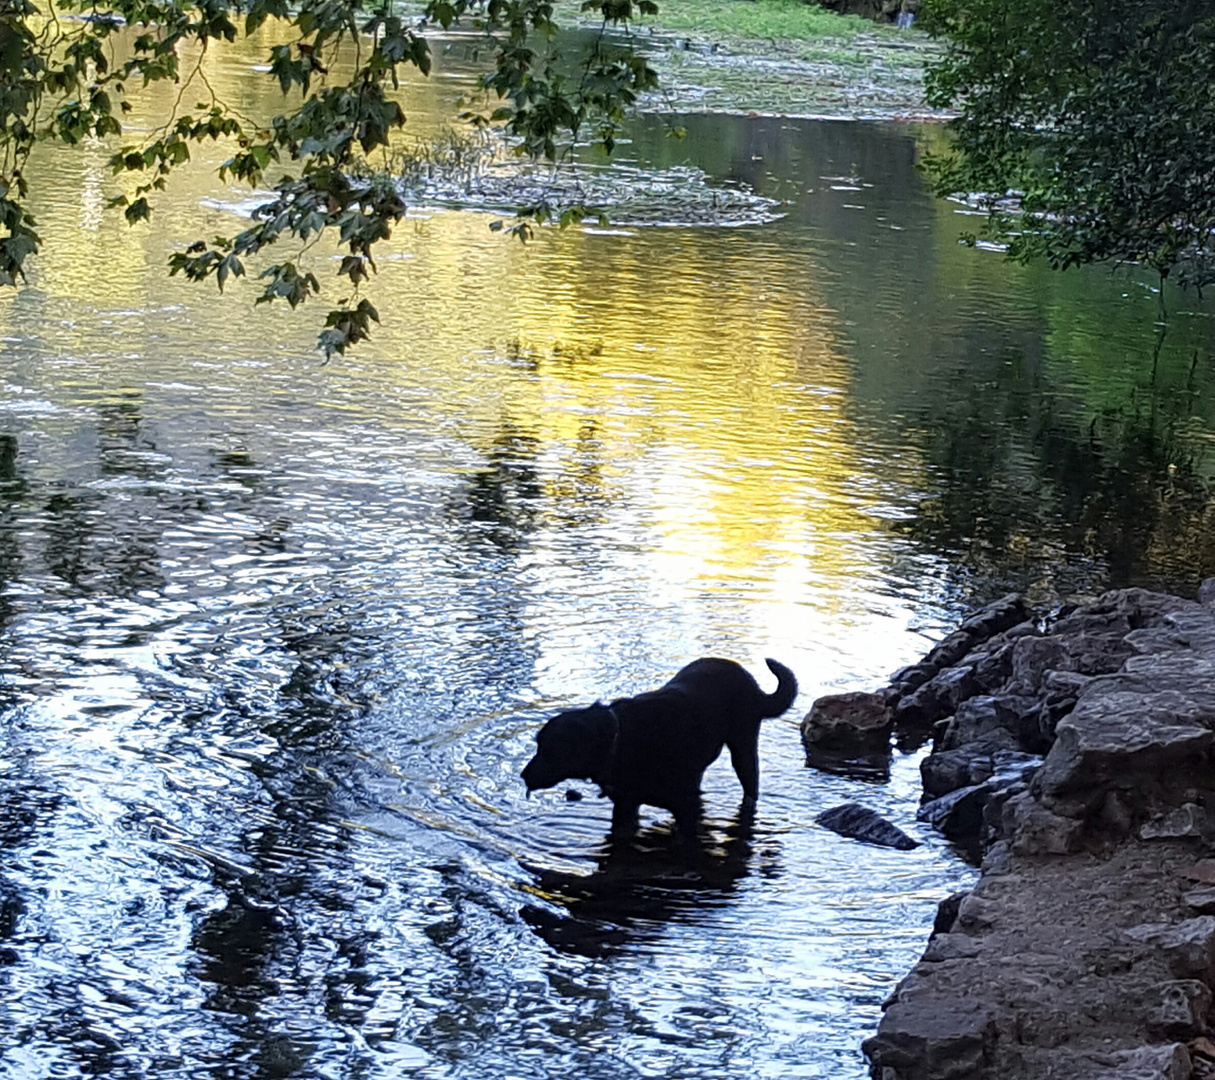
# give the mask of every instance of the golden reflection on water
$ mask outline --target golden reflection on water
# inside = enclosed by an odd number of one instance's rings
[[[907,653],[907,642],[874,649],[874,634],[902,635],[904,626],[870,609],[889,553],[859,491],[883,486],[873,454],[861,454],[849,409],[852,373],[837,316],[816,285],[822,274],[810,257],[778,248],[763,228],[545,231],[527,247],[489,231],[487,214],[427,211],[410,217],[380,253],[380,271],[367,291],[384,319],[369,347],[324,366],[311,350],[323,308],[315,303],[294,313],[251,307],[256,287],[236,281],[221,302],[210,285],[196,286],[165,276],[168,253],[196,238],[240,229],[235,209],[250,193],[220,185],[213,168],[230,153],[224,146],[204,146],[157,204],[152,223],[129,228],[117,212],[99,213],[103,200],[118,190],[106,164],[111,146],[41,149],[29,171],[45,246],[32,276],[34,308],[72,310],[70,325],[55,329],[57,347],[79,356],[107,356],[102,380],[182,380],[181,365],[194,365],[193,381],[236,389],[246,409],[267,392],[266,363],[311,363],[316,392],[338,422],[383,419],[384,405],[408,396],[484,452],[502,430],[524,433],[556,467],[545,474],[546,496],[556,505],[588,499],[612,503],[612,520],[635,533],[639,576],[681,594],[723,591],[748,598],[771,639],[808,641],[810,617],[836,619],[837,647],[846,655]],[[219,52],[204,65],[220,96],[262,115],[280,105],[272,81],[252,69],[264,58],[269,39]],[[403,91],[412,131],[432,129],[453,113],[459,78],[409,79]],[[148,129],[169,115],[179,89],[153,86],[133,127]],[[5,334],[30,333],[29,305],[4,305]],[[582,475],[566,467],[590,442],[595,468]],[[322,280],[332,252],[317,246],[308,258]],[[355,395],[332,391],[351,377],[359,383]],[[917,470],[905,454],[897,466],[904,476]],[[851,621],[865,640],[846,641]]]

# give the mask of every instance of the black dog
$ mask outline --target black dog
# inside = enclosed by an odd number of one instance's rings
[[[727,746],[747,803],[753,804],[758,795],[758,738],[761,719],[778,716],[792,704],[798,690],[791,670],[771,659],[765,661],[779,682],[776,691],[766,695],[743,666],[729,660],[704,657],[686,666],[661,688],[632,697],[562,713],[548,721],[536,736],[537,752],[521,773],[529,792],[575,778],[592,780],[613,801],[612,830],[615,835],[631,835],[636,829],[638,807],[643,803],[671,810],[682,835],[695,838],[701,810],[700,783],[704,771]]]

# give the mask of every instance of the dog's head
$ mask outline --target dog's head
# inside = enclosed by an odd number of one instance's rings
[[[617,721],[612,709],[597,702],[590,707],[564,712],[550,719],[536,735],[537,751],[521,774],[529,792],[550,787],[568,779],[584,779],[596,781],[603,787],[609,770],[612,750],[617,734]]]

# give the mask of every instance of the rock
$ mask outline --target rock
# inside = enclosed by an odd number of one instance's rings
[[[991,791],[985,783],[961,788],[922,805],[917,813],[917,820],[927,822],[948,838],[966,848],[968,856],[975,858],[981,853],[981,842],[985,836],[983,810]]]
[[[964,959],[973,959],[982,953],[982,942],[967,934],[961,933],[955,934],[948,933],[933,936],[922,958],[923,963],[940,963],[946,961]]]
[[[924,957],[889,997],[876,1035],[865,1043],[876,1080],[1189,1080],[1208,1076],[1206,1056],[1195,1070],[1186,1042],[1215,1062],[1215,1039],[1206,1039],[1215,977],[1215,859],[1195,860],[1215,844],[1215,581],[1210,580],[1197,603],[1139,589],[1116,590],[1062,611],[1052,623],[1020,622],[991,633],[991,626],[964,624],[890,690],[900,746],[909,732],[933,730],[934,751],[920,763],[926,798],[917,816],[982,858],[980,880],[973,891],[942,901]],[[1040,767],[1027,750],[1046,751]]]
[[[1205,579],[1200,585],[1197,594],[1197,601],[1201,604],[1210,608],[1215,609],[1215,577]]]
[[[985,607],[962,622],[958,629],[971,635],[976,641],[990,638],[1024,622],[1028,618],[1029,610],[1023,597],[1016,594],[1009,594]]]
[[[1208,888],[1192,890],[1184,894],[1183,899],[1187,906],[1203,914],[1215,914],[1215,888]]]
[[[994,772],[993,754],[1005,746],[1000,740],[981,740],[956,749],[931,753],[921,760],[920,767],[922,786],[925,795],[933,799],[938,798],[958,789],[979,784],[986,780]]]
[[[998,751],[992,755],[993,770],[983,782],[955,789],[944,795],[923,803],[917,813],[917,820],[925,821],[967,850],[967,854],[977,858],[982,853],[982,845],[989,832],[985,811],[989,802],[1003,800],[1015,786],[1020,785],[1028,769],[1037,768],[1037,758],[1013,752]]]
[[[977,694],[994,694],[1007,682],[1012,672],[1012,660],[1014,643],[1002,635],[965,656],[960,664],[972,669]]]
[[[863,1043],[862,1049],[873,1065],[873,1075],[885,1078],[888,1074],[899,1080],[959,1080],[976,1075],[985,1063],[997,1035],[996,1014],[990,1003],[954,1000],[909,1001],[901,990],[887,1010],[878,1033]],[[917,997],[929,997],[926,992]]]
[[[969,667],[945,668],[911,694],[899,700],[894,709],[894,720],[897,727],[929,727],[938,720],[955,713],[958,705],[972,695],[977,688],[973,675],[973,669]]]
[[[1164,982],[1150,988],[1143,1001],[1148,1007],[1147,1021],[1149,1029],[1153,1034],[1174,1039],[1188,1039],[1207,1032],[1206,1016],[1212,1002],[1211,990],[1199,980],[1187,979]]]
[[[1072,671],[1049,670],[1045,673],[1043,687],[1047,694],[1054,694],[1076,698],[1092,683],[1095,677]]]
[[[1121,639],[1131,632],[1133,628],[1128,612],[1077,609],[1070,614],[1056,620],[1049,630],[1051,637],[1064,638],[1074,635],[1093,635],[1117,639]]]
[[[925,662],[922,662],[899,669],[891,677],[888,690],[891,704],[895,703],[902,697],[912,692],[935,675],[940,669]]]
[[[965,897],[959,907],[956,925],[965,931],[972,933],[987,930],[995,926],[999,918],[999,906],[991,901],[983,898],[972,892]]]
[[[917,841],[870,809],[858,803],[847,803],[817,815],[815,822],[820,825],[843,836],[871,844],[903,850],[909,850],[920,846]]]
[[[1026,792],[1020,796],[1009,800],[1002,809],[1003,815],[1001,834],[1011,838],[1011,849],[1018,854],[1036,856],[1073,854],[1081,849],[1084,831],[1084,822],[1051,813]]]
[[[1179,871],[1179,875],[1187,879],[1209,885],[1215,885],[1215,859],[1203,859],[1198,861],[1191,866]]]
[[[934,920],[932,936],[949,933],[955,923],[961,903],[971,894],[968,890],[953,893],[940,902]]]
[[[1029,611],[1022,597],[1009,595],[985,607],[964,621],[957,630],[938,643],[920,663],[901,669],[891,677],[890,692],[892,701],[897,701],[914,692],[944,669],[949,668],[993,637],[1025,623]],[[1036,632],[1036,628],[1030,623],[1030,632]]]
[[[1004,689],[1010,694],[1037,695],[1042,692],[1048,671],[1067,671],[1089,676],[1116,672],[1133,650],[1118,636],[1108,636],[1097,634],[1078,633],[1069,635],[1022,638],[1014,643],[1011,665],[1011,675]]]
[[[1204,1036],[1190,1041],[1187,1045],[1192,1055],[1199,1055],[1215,1062],[1215,1042]]]
[[[1134,814],[1124,798],[1120,797],[1116,791],[1106,791],[1097,820],[1099,827],[1118,838],[1130,834],[1134,827]]]
[[[950,634],[931,650],[923,662],[926,666],[934,668],[938,672],[956,664],[979,643],[979,639],[964,630],[960,629]]]
[[[1180,610],[1199,610],[1200,604],[1175,596],[1139,588],[1129,588],[1107,592],[1086,608],[1094,613],[1107,612],[1125,613],[1135,628],[1152,625],[1171,613]]]
[[[1140,838],[1145,840],[1167,838],[1194,838],[1209,839],[1215,835],[1215,826],[1206,810],[1193,803],[1186,803],[1143,824],[1139,831]]]
[[[1115,1052],[1111,1057],[1112,1070],[1102,1074],[1110,1080],[1191,1080],[1193,1073],[1192,1061],[1186,1047],[1178,1042],[1167,1046],[1146,1046],[1132,1050]]]
[[[1195,724],[1182,696],[1173,690],[1155,694],[1085,693],[1069,716],[1058,724],[1056,741],[1046,757],[1040,778],[1042,792],[1048,804],[1052,798],[1076,792],[1095,790],[1101,794],[1109,787],[1125,790],[1139,786],[1145,778],[1167,778],[1172,786],[1180,786],[1181,777],[1207,771],[1207,755],[1215,744],[1215,732]]]
[[[1124,931],[1125,937],[1139,944],[1149,947],[1164,956],[1170,968],[1178,978],[1210,978],[1215,957],[1215,916],[1203,915],[1174,924],[1166,923],[1144,924]]]
[[[1054,724],[1050,725],[1051,736],[1047,735],[1042,719],[1042,705],[1038,697],[1002,694],[996,696],[976,695],[960,703],[944,739],[944,749],[953,749],[986,737],[998,737],[1004,749],[1020,749],[1044,755],[1049,749],[1052,741]]]
[[[1007,740],[992,736],[968,744],[956,749],[929,754],[920,763],[923,790],[926,795],[936,798],[962,787],[981,784],[998,775],[1010,782],[1021,778],[1026,768],[1035,767],[1041,763],[1041,757],[1007,749]]]
[[[885,695],[880,693],[854,692],[820,697],[815,700],[801,725],[802,740],[808,751],[812,748],[835,751],[884,747],[888,745],[893,719]]]
[[[885,693],[854,692],[821,697],[815,701],[801,724],[801,733],[808,767],[861,779],[888,780],[890,767],[889,738],[892,726],[892,716]]]

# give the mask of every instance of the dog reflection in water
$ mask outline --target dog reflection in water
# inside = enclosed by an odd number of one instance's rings
[[[588,874],[530,867],[535,883],[525,887],[539,902],[523,904],[519,916],[554,949],[593,958],[609,955],[628,942],[646,941],[660,935],[664,926],[672,922],[694,922],[705,917],[706,909],[720,907],[734,893],[737,883],[750,872],[752,862],[758,859],[761,873],[771,872],[779,863],[778,840],[770,834],[753,843],[754,802],[745,800],[731,821],[711,824],[709,842],[697,850],[690,863],[687,844],[665,827],[647,827],[632,843],[606,841],[594,871]]]
[[[612,832],[615,837],[629,837],[636,831],[640,804],[656,806],[672,812],[680,836],[695,841],[701,814],[700,785],[704,770],[728,747],[733,767],[743,789],[744,804],[754,805],[759,787],[758,737],[762,719],[778,716],[789,708],[797,694],[797,682],[790,669],[771,659],[765,661],[779,683],[775,691],[766,694],[744,667],[727,659],[701,658],[683,668],[663,687],[641,694],[562,713],[548,721],[536,736],[537,752],[521,773],[529,792],[573,779],[592,780],[613,803]]]

